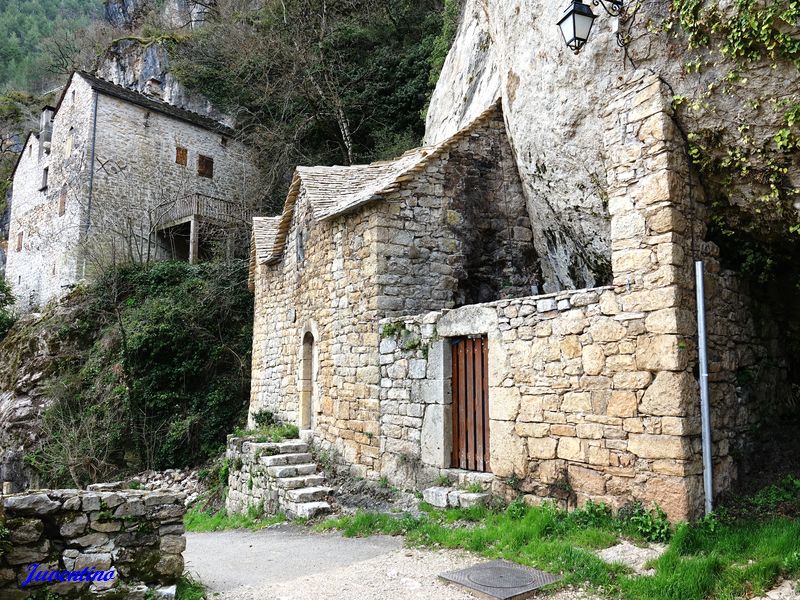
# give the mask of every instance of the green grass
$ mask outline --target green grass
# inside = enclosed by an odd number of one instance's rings
[[[236,429],[234,434],[238,437],[248,437],[259,443],[270,442],[280,442],[289,439],[299,439],[299,428],[293,424],[276,424],[267,425],[256,429],[248,430]]]
[[[253,507],[245,514],[229,514],[223,510],[211,513],[198,508],[194,508],[185,513],[184,522],[187,531],[196,532],[210,532],[231,529],[244,529],[257,530],[286,520],[284,515],[265,516]]]
[[[733,600],[767,592],[780,578],[800,576],[800,522],[777,514],[754,520],[708,518],[694,524],[680,524],[673,533],[667,527],[666,534],[672,536],[666,553],[652,564],[656,574],[638,577],[625,567],[604,563],[592,551],[613,545],[621,536],[639,543],[665,535],[665,525],[660,518],[661,513],[634,507],[614,517],[604,505],[591,504],[569,514],[552,506],[528,507],[516,502],[503,510],[484,508],[435,510],[423,504],[424,515],[418,518],[407,515],[398,518],[385,514],[363,513],[329,520],[319,525],[317,529],[339,529],[348,537],[374,534],[405,535],[408,546],[467,549],[489,558],[503,558],[564,575],[564,580],[556,586],[576,585],[585,586],[608,598],[628,600]],[[779,495],[778,502],[786,502],[785,496]]]
[[[204,585],[194,579],[189,574],[185,574],[177,581],[176,600],[205,600],[206,596],[206,590]]]

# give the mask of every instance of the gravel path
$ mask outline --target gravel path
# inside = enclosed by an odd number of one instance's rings
[[[402,539],[382,536],[354,539],[343,538],[337,533],[315,534],[294,526],[281,526],[257,532],[233,531],[204,534],[187,534],[186,567],[209,587],[210,598],[228,600],[473,600],[474,596],[437,578],[440,573],[469,566],[481,562],[481,558],[463,551],[433,551],[402,548]],[[540,594],[549,600],[598,600],[584,592],[567,590],[552,594]]]

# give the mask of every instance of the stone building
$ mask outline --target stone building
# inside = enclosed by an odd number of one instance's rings
[[[216,244],[230,244],[232,232],[249,221],[247,206],[257,176],[244,147],[233,139],[234,131],[219,122],[162,101],[159,81],[150,80],[147,94],[138,93],[83,72],[73,73],[56,106],[43,109],[39,130],[28,135],[14,171],[6,276],[17,298],[17,309],[23,313],[59,296],[108,262],[143,262],[166,258],[196,260],[210,253]]]
[[[251,267],[256,309],[250,417],[264,409],[298,425],[356,475],[376,479],[383,476],[396,485],[424,487],[443,475],[458,483],[477,481],[510,498],[522,493],[530,503],[553,497],[567,507],[592,499],[618,507],[634,500],[660,504],[674,520],[697,517],[703,504],[693,258],[706,260],[713,426],[715,490],[724,492],[737,477],[736,455],[747,451],[759,403],[768,402],[786,380],[786,362],[772,329],[755,324],[745,285],[719,267],[717,247],[705,240],[703,197],[691,174],[685,148],[672,119],[671,93],[656,77],[635,72],[618,83],[602,116],[604,147],[612,274],[603,287],[538,294],[543,282],[535,237],[537,213],[528,213],[499,104],[494,104],[467,127],[438,145],[411,151],[396,161],[360,167],[298,168],[282,216],[255,220]],[[738,373],[757,368],[776,383],[747,394],[737,382]]]

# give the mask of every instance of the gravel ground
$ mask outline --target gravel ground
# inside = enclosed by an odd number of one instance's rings
[[[475,596],[458,587],[441,581],[437,576],[442,572],[463,568],[481,562],[480,558],[461,551],[424,551],[413,549],[402,549],[331,571],[311,574],[275,585],[268,585],[257,588],[243,588],[222,594],[220,598],[227,600],[448,600],[475,600]],[[598,600],[581,591],[564,590],[554,594],[542,593],[536,596],[556,600]]]
[[[462,551],[434,551],[401,548],[402,539],[382,536],[354,539],[343,538],[337,533],[315,534],[294,526],[280,526],[257,532],[235,531],[187,535],[186,568],[207,585],[212,599],[237,600],[474,600],[475,596],[438,578],[440,573],[473,565],[483,561],[481,557]],[[600,600],[579,590],[563,590],[556,593],[542,593],[536,596],[553,600]]]

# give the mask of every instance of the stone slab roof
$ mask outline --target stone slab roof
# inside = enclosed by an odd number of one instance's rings
[[[83,71],[75,71],[70,78],[55,109],[56,114],[73,79],[77,75],[81,77],[95,90],[99,93],[116,98],[165,115],[226,136],[234,136],[234,131],[230,128],[215,120],[202,114],[187,110],[163,101],[155,97],[146,95],[134,90],[126,88]]]
[[[298,167],[294,174],[283,212],[277,219],[277,223],[270,222],[270,235],[253,235],[255,247],[250,256],[260,264],[271,264],[278,261],[282,256],[297,201],[301,193],[307,198],[314,218],[319,221],[329,220],[353,211],[388,194],[399,190],[406,182],[414,180],[416,175],[424,171],[430,163],[486,122],[500,110],[499,98],[466,127],[437,145],[421,147],[407,152],[395,160],[378,162],[367,165],[320,167]],[[255,265],[250,265],[253,272]]]

